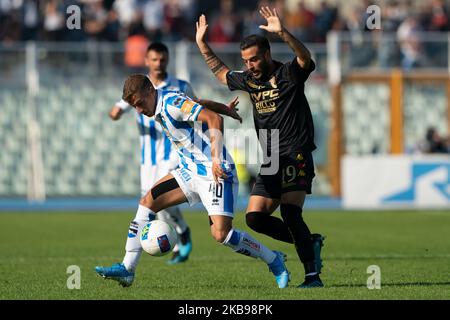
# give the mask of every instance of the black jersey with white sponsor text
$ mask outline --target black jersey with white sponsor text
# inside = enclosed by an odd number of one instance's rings
[[[315,69],[315,65],[312,60],[307,69],[301,68],[297,62],[297,58],[291,61],[284,64],[274,60],[276,68],[270,80],[266,82],[259,81],[253,77],[249,71],[229,71],[227,74],[227,82],[230,90],[241,90],[249,93],[253,106],[253,114],[256,132],[262,143],[266,143],[263,134],[260,138],[259,129],[279,129],[279,149],[280,155],[285,155],[299,150],[306,151],[311,151],[315,149],[314,138],[314,128],[313,121],[309,105],[304,93],[304,84],[311,72]],[[270,134],[269,132],[267,141],[268,151],[271,147]]]

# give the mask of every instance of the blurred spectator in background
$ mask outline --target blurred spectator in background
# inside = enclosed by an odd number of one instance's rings
[[[185,19],[181,1],[177,0],[166,0],[164,7],[164,25],[165,29],[164,31],[165,35],[164,40],[167,41],[179,41],[184,38],[187,22]]]
[[[243,21],[242,22],[243,26],[243,30],[242,31],[244,35],[248,35],[252,34],[263,35],[264,31],[258,27],[263,24],[264,24],[264,20],[263,19],[259,13],[258,10],[249,10],[244,13]],[[265,7],[270,5],[270,2],[267,0],[262,0],[258,2],[257,6],[258,8]]]
[[[351,42],[350,61],[350,65],[355,68],[360,67],[364,67],[368,66],[370,62],[375,55],[375,52],[373,46],[374,45],[370,38],[368,39],[364,37],[372,35],[367,32],[366,25],[366,6],[357,6],[351,10],[347,20],[346,27],[350,35]]]
[[[315,14],[310,10],[306,6],[303,0],[298,2],[296,10],[287,13],[284,18],[285,24],[287,29],[292,30],[293,36],[303,42],[309,42],[313,40],[312,33],[313,28],[315,21]]]
[[[423,30],[416,16],[408,16],[406,20],[402,22],[397,31],[397,38],[400,44],[401,58],[401,65],[404,70],[409,70],[413,68],[425,64],[424,59],[421,41],[420,40],[419,33]]]
[[[125,64],[129,69],[129,73],[146,73],[142,70],[145,66],[145,57],[147,49],[149,42],[144,29],[141,23],[139,21],[130,27],[130,33],[128,37],[125,42]]]
[[[449,28],[449,19],[447,7],[445,5],[444,1],[438,0],[424,2],[419,10],[421,27],[426,31],[437,32],[448,32]],[[430,65],[435,66],[444,66],[448,64],[448,44],[444,41],[426,41],[422,43],[423,53],[427,58]],[[432,40],[433,35],[427,38]]]
[[[308,6],[314,1],[298,0],[222,0],[218,1],[198,0],[0,0],[0,42],[36,40],[59,41],[125,41],[136,24],[142,24],[147,37],[153,41],[177,41],[185,39],[194,40],[195,30],[189,27],[200,13],[211,14],[210,41],[217,43],[225,43],[234,42],[249,34],[265,34],[259,27],[262,23],[256,8],[271,6],[277,8],[278,13],[295,36],[306,42],[325,42],[327,34],[330,30],[351,31],[352,46],[356,54],[352,58],[353,66],[359,66],[378,62],[381,67],[388,67],[400,64],[400,45],[402,65],[406,70],[417,66],[442,66],[447,64],[447,43],[432,41],[419,41],[418,31],[446,32],[450,31],[449,0],[425,0],[421,1],[407,0],[367,0],[355,1],[350,5],[343,1],[322,0],[315,6]],[[377,34],[378,55],[374,55],[374,48],[365,49],[362,45],[364,37],[370,36],[365,23],[370,14],[365,10],[372,4],[378,4],[382,10],[382,31],[396,35],[401,44],[385,48],[386,40]],[[71,5],[80,6],[82,17],[82,30],[70,30],[66,27],[67,9]],[[378,61],[367,61],[367,55],[378,57]],[[272,40],[279,41],[275,36]]]
[[[423,151],[427,153],[449,153],[450,150],[449,137],[442,137],[437,131],[434,127],[429,127],[431,128],[428,128],[426,133],[424,150]]]
[[[221,0],[219,10],[213,15],[211,27],[209,37],[210,42],[215,43],[228,43],[232,42],[239,41],[239,24],[238,17],[235,15],[234,10],[233,0]]]
[[[0,0],[0,40],[6,42],[17,41],[21,41],[20,6],[11,0]]]
[[[385,32],[395,32],[403,21],[405,20],[408,14],[412,8],[408,7],[406,3],[402,6],[397,0],[393,0],[388,2],[385,6],[382,6],[382,17],[381,21],[382,25],[382,30]]]
[[[37,40],[38,36],[39,26],[40,21],[39,18],[39,1],[33,0],[25,0],[23,6],[22,33],[22,39],[26,41],[31,40]]]
[[[113,3],[112,8],[117,12],[118,16],[118,20],[120,25],[122,29],[128,30],[130,26],[136,18],[137,14],[137,5],[136,0],[115,0]]]
[[[108,12],[105,9],[101,0],[95,0],[88,2],[85,6],[83,11],[84,29],[89,38],[90,39],[103,40],[102,34],[106,28],[108,16]]]
[[[382,13],[381,26],[382,32],[377,35],[378,53],[378,65],[382,68],[390,68],[399,65],[400,57],[399,48],[396,41],[395,33],[404,18],[402,8],[397,0],[387,2],[389,3],[382,7]]]
[[[431,5],[431,15],[429,31],[448,31],[449,29],[449,18],[448,11],[443,0],[432,0]]]
[[[334,23],[337,17],[338,12],[336,7],[332,7],[325,1],[321,1],[319,10],[316,15],[313,28],[314,28],[315,38],[315,42],[326,42],[326,36],[329,30],[331,30]]]
[[[153,41],[160,41],[162,37],[162,32],[167,30],[167,26],[164,25],[164,2],[157,0],[148,0],[140,7],[141,11],[141,17],[143,25],[148,36]]]
[[[65,17],[63,13],[64,12],[62,7],[57,0],[48,0],[45,5],[45,13],[43,26],[44,32],[44,40],[49,41],[59,41],[63,40],[64,35],[65,21]]]

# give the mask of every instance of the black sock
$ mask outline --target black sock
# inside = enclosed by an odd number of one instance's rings
[[[317,272],[316,266],[314,262],[314,255],[313,244],[310,231],[308,227],[304,221],[302,215],[302,208],[298,206],[289,204],[281,204],[280,208],[281,210],[281,215],[286,225],[289,230],[294,241],[295,247],[298,255],[305,268],[305,274]]]
[[[186,244],[190,241],[190,230],[188,226],[185,231],[181,234],[179,235],[181,244],[185,245]]]
[[[320,277],[318,273],[315,273],[317,274],[306,276],[305,277],[305,281],[307,282],[311,282],[316,280],[320,280]]]
[[[294,243],[290,233],[285,223],[280,219],[276,217],[271,216],[269,212],[250,212],[246,214],[246,222],[249,227],[256,232],[265,234],[277,240],[289,243]]]

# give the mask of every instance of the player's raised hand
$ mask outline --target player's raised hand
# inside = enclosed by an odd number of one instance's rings
[[[203,13],[199,18],[199,19],[196,23],[196,41],[197,43],[201,43],[205,41],[205,37],[208,26],[206,19],[206,17]]]
[[[268,24],[267,25],[261,25],[258,27],[269,32],[276,33],[282,32],[283,28],[283,27],[277,13],[275,8],[274,7],[273,12],[269,7],[265,6],[267,7],[262,7],[259,11],[261,15],[265,18]]]
[[[236,108],[236,107],[239,103],[238,97],[235,97],[232,101],[228,103],[229,112],[229,116],[237,120],[241,123],[242,123],[242,119],[238,113],[236,112],[240,109]]]

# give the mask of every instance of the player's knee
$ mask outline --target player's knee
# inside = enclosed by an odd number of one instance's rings
[[[284,221],[289,224],[294,222],[297,221],[303,221],[302,212],[302,207],[300,206],[295,205],[291,204],[281,204],[280,207],[281,216],[283,220]]]
[[[223,243],[226,239],[229,232],[229,230],[222,230],[212,229],[211,232],[212,235],[215,240],[220,243]]]
[[[253,230],[257,232],[261,232],[264,228],[267,223],[267,219],[269,215],[269,213],[263,212],[248,212],[246,215],[246,222],[249,227]]]
[[[148,208],[154,212],[158,212],[154,210],[156,209],[155,208],[153,198],[147,193],[148,194],[143,197],[142,197],[139,203],[139,204]]]

